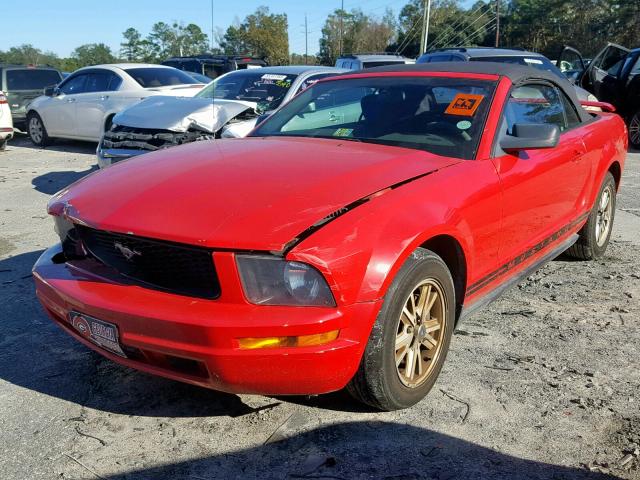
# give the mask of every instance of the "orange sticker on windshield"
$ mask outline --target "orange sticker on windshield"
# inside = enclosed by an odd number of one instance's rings
[[[446,114],[465,116],[473,116],[484,97],[483,95],[459,93],[454,98],[445,111]]]

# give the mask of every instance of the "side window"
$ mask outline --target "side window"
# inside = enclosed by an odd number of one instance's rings
[[[452,60],[452,56],[448,54],[440,54],[436,55],[432,55],[429,61],[430,63],[435,62],[448,62]]]
[[[627,52],[615,47],[611,47],[605,54],[603,59],[599,67],[602,70],[606,71],[609,75],[616,76],[618,75],[621,66],[624,60],[627,55]]]
[[[85,92],[89,93],[96,92],[104,92],[109,90],[109,84],[111,79],[110,72],[104,71],[106,72],[92,72],[87,75],[87,79],[85,87]]]
[[[513,89],[507,104],[505,111],[505,118],[507,125],[507,133],[512,134],[514,124],[548,124],[557,125],[561,131],[566,130],[567,126],[565,120],[563,105],[558,90],[554,87],[542,84],[527,84]]]
[[[108,91],[117,91],[120,87],[123,81],[121,77],[116,74],[112,72],[110,74],[110,79],[108,87]]]
[[[574,105],[564,93],[565,92],[560,92],[560,94],[564,110],[565,110],[566,118],[567,128],[572,128],[577,125],[581,123],[580,119]]]
[[[640,74],[640,56],[638,56],[634,65],[631,69],[630,74],[633,75]]]
[[[80,74],[70,78],[61,85],[60,90],[62,93],[68,95],[82,93],[85,91],[85,86],[88,74]]]

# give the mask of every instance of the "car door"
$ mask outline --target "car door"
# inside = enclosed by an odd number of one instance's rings
[[[601,51],[591,63],[588,67],[584,85],[586,89],[592,92],[600,101],[609,102],[616,106],[620,106],[620,95],[623,89],[619,81],[621,69],[628,54],[629,50],[618,45],[610,44]]]
[[[71,137],[77,137],[76,106],[77,99],[84,91],[88,75],[83,72],[70,75],[56,90],[56,95],[50,98],[38,108],[38,112],[44,123],[50,136]]]
[[[572,83],[577,84],[580,80],[586,69],[584,60],[580,52],[574,48],[569,46],[564,46],[556,62],[558,68]]]
[[[77,96],[76,114],[78,126],[77,130],[78,135],[86,139],[94,140],[98,141],[102,135],[104,128],[105,119],[111,108],[112,101],[111,94],[120,86],[122,79],[114,73],[108,70],[100,69],[96,69],[88,72],[85,92]]]
[[[590,167],[585,156],[586,151],[582,137],[581,123],[574,106],[561,90],[551,83],[538,82],[521,85],[513,88],[505,107],[497,145],[501,137],[511,134],[514,124],[556,124],[562,132],[557,146],[553,148],[524,150],[514,154],[504,152],[497,146],[493,160],[503,188],[503,218],[502,239],[499,256],[502,262],[508,262],[529,250],[551,236],[578,216],[586,207],[584,186],[590,171]]]

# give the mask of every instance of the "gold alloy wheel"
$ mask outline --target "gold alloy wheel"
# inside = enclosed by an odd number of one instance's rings
[[[611,223],[613,204],[612,200],[613,194],[612,186],[608,185],[602,192],[598,206],[595,230],[595,236],[597,245],[601,247],[606,241],[611,227]]]
[[[422,281],[416,286],[406,300],[398,322],[395,346],[395,360],[397,373],[402,383],[407,387],[416,388],[425,382],[436,364],[442,348],[444,333],[446,313],[445,297],[442,286],[434,279],[428,279]]]

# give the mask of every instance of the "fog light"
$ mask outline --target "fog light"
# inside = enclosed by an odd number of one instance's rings
[[[268,337],[256,338],[239,338],[238,341],[240,349],[282,348],[283,347],[298,347],[313,346],[325,344],[335,340],[338,336],[339,330],[332,331],[318,334],[299,336]]]

